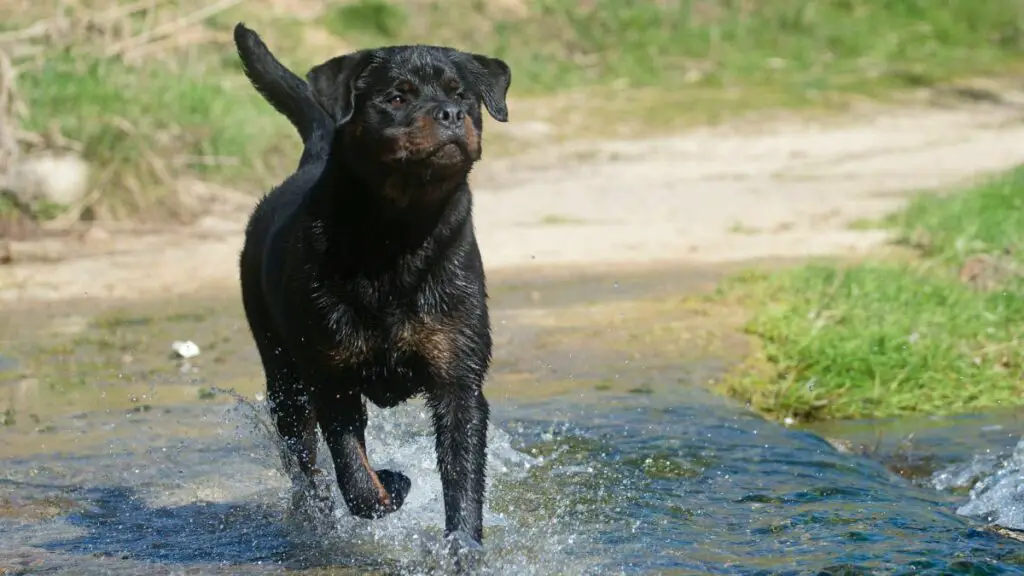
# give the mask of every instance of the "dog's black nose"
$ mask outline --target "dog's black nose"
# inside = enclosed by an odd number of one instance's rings
[[[447,102],[438,105],[433,114],[434,118],[441,126],[450,127],[456,127],[463,121],[465,114],[462,108],[453,103]]]

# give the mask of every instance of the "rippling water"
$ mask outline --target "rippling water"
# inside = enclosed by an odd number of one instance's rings
[[[983,530],[971,517],[999,510],[1011,525],[1021,518],[1005,506],[1020,485],[1022,457],[1010,451],[983,458],[992,435],[962,433],[986,429],[986,422],[956,421],[947,435],[967,444],[927,482],[907,481],[870,459],[838,452],[817,435],[775,425],[697,389],[667,393],[546,402],[512,408],[496,406],[489,457],[491,482],[486,520],[486,550],[478,571],[487,574],[562,574],[1015,573],[1024,571],[1024,545]],[[428,574],[448,571],[443,556],[436,554],[443,514],[428,417],[418,404],[372,413],[368,439],[373,465],[405,471],[415,483],[403,509],[381,521],[358,521],[337,508],[333,518],[310,525],[289,512],[289,491],[262,406],[240,403],[79,415],[47,433],[82,439],[47,447],[34,457],[3,460],[0,495],[8,504],[0,518],[0,565],[16,573],[133,574],[279,573],[285,571],[345,574]],[[969,468],[986,480],[967,496],[951,478]],[[929,437],[941,444],[945,428],[934,425]],[[1000,441],[1020,432],[1001,426]]]
[[[957,509],[956,513],[1018,531],[1024,531],[1024,438],[1010,450],[995,451],[989,450],[975,455],[967,462],[954,464],[937,472],[931,480],[931,485],[940,490],[960,490],[969,489],[967,502]]]

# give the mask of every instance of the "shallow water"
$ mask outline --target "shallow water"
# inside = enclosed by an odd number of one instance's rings
[[[870,459],[839,453],[817,435],[774,425],[701,391],[680,391],[674,394],[633,395],[497,409],[490,450],[491,487],[487,518],[487,545],[480,572],[493,574],[878,573],[995,573],[1024,571],[1024,545],[984,531],[955,511],[965,498],[907,481]],[[85,416],[67,423],[82,437],[114,431],[117,439],[95,449],[5,460],[0,491],[9,504],[0,521],[0,565],[33,572],[130,574],[276,572],[349,568],[354,573],[422,574],[444,570],[443,558],[435,554],[443,515],[427,417],[417,404],[372,415],[368,446],[376,466],[405,470],[415,481],[404,509],[382,521],[354,520],[338,508],[333,519],[309,527],[288,512],[288,489],[262,409],[243,402]]]
[[[1014,452],[1024,426],[1019,414],[837,424],[801,431],[770,423],[696,385],[726,362],[702,347],[699,358],[677,346],[658,347],[642,336],[629,337],[641,347],[627,350],[615,337],[638,328],[630,318],[658,323],[643,332],[664,335],[674,320],[700,326],[697,319],[675,318],[661,306],[592,307],[563,313],[551,307],[539,315],[521,311],[523,299],[513,293],[508,299],[521,304],[496,308],[501,351],[490,387],[493,406],[485,550],[477,569],[482,574],[857,574],[868,573],[987,574],[1024,572],[1024,545],[983,529],[990,520],[1018,528],[1016,486],[1024,485],[1024,447]],[[405,471],[415,482],[403,509],[379,522],[354,519],[336,505],[332,517],[311,522],[289,510],[290,492],[258,393],[259,380],[250,345],[238,333],[238,311],[187,315],[162,309],[174,318],[166,335],[154,328],[157,316],[119,313],[118,322],[89,322],[117,332],[74,331],[76,356],[62,355],[58,372],[24,351],[32,349],[30,332],[8,357],[32,369],[0,389],[7,409],[0,435],[0,573],[91,574],[431,574],[451,571],[438,549],[443,514],[429,421],[419,403],[372,413],[367,443],[374,466]],[[202,334],[204,351],[193,370],[167,359],[166,338]],[[823,436],[874,447],[871,457],[837,451]],[[223,382],[241,390],[244,400],[208,389]],[[83,342],[109,354],[107,361],[81,355]],[[134,359],[108,376],[108,364],[130,353]],[[611,336],[591,327],[611,321]],[[46,330],[48,350],[61,347]],[[331,472],[321,445],[321,466]]]

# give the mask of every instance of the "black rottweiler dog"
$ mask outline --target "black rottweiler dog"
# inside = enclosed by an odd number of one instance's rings
[[[262,198],[250,218],[240,261],[243,306],[264,367],[270,404],[279,432],[306,480],[314,473],[317,424],[329,447],[342,493],[352,515],[375,519],[400,508],[412,482],[402,473],[371,468],[365,450],[366,399],[381,407],[392,407],[422,393],[433,413],[437,459],[443,487],[446,535],[481,543],[489,407],[481,389],[490,364],[492,344],[483,266],[471,218],[470,169],[482,155],[482,105],[497,121],[507,121],[506,95],[512,75],[502,60],[434,46],[396,46],[361,51],[334,58],[312,68],[304,81],[282,65],[253,31],[238,23],[234,37],[247,77],[264,98],[295,125],[305,146],[296,172]]]

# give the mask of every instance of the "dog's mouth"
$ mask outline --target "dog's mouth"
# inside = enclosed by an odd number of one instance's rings
[[[394,169],[405,171],[419,171],[419,170],[448,172],[466,169],[480,157],[479,145],[477,141],[458,130],[440,130],[431,125],[392,131],[385,131],[381,140],[382,147],[388,152],[384,161]]]
[[[462,140],[458,138],[453,138],[440,142],[416,155],[411,159],[415,161],[428,162],[432,164],[445,165],[459,164],[471,159],[471,154],[466,143]]]

